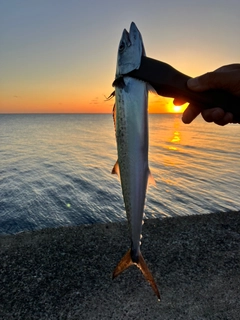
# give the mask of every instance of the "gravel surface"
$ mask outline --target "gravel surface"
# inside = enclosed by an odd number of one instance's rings
[[[133,266],[113,281],[111,277],[112,271],[130,246],[127,223],[116,223],[49,229],[0,237],[0,319],[101,319],[156,319],[183,320],[223,319],[236,320],[240,319],[240,212],[229,212],[184,217],[147,220],[143,227],[142,253],[158,285],[161,295],[161,302],[158,301],[151,288],[137,268]]]

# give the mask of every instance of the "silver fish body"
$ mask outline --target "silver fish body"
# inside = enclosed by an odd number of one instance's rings
[[[112,173],[117,173],[120,177],[124,202],[130,231],[131,248],[121,260],[113,273],[113,279],[131,265],[134,264],[142,271],[146,279],[148,280],[160,300],[160,295],[154,280],[142,256],[140,249],[140,243],[146,193],[149,178],[152,179],[148,164],[148,89],[146,83],[124,75],[125,74],[140,66],[141,57],[145,52],[141,35],[134,23],[131,23],[130,32],[124,31],[119,45],[116,78],[113,85],[115,86],[115,106],[113,114],[115,125],[118,156],[118,160],[113,169]]]
[[[116,136],[118,152],[118,162],[120,170],[120,176],[125,207],[131,234],[131,244],[133,261],[138,259],[140,249],[139,245],[141,234],[145,199],[149,172],[148,165],[148,116],[147,107],[148,91],[145,83],[126,76],[123,80],[125,84],[123,88],[115,88],[116,102]]]

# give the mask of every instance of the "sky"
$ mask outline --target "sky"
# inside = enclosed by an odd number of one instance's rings
[[[122,32],[125,27],[128,31],[131,21],[135,22],[142,35],[147,55],[152,58],[166,62],[186,75],[195,76],[213,70],[223,65],[240,62],[240,0],[170,0],[166,1],[154,0],[87,0],[0,0],[0,113],[111,113],[114,100],[105,102],[105,98],[113,91],[112,84],[115,75],[117,51]],[[150,93],[149,104],[149,112],[154,113],[170,112],[174,111],[171,99],[161,97]]]

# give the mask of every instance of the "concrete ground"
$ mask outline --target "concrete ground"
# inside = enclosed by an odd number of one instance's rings
[[[161,293],[161,301],[159,301],[137,267],[132,266],[113,281],[111,278],[112,271],[129,247],[127,223],[114,223],[42,230],[0,237],[0,319],[83,319],[127,319],[196,320],[213,319],[236,320],[240,319],[240,212],[229,212],[206,215],[199,215],[158,220],[147,220],[143,226],[142,253],[153,275]]]

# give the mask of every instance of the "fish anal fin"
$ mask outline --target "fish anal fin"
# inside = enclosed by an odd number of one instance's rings
[[[151,185],[156,186],[156,184],[155,180],[150,171],[149,169],[148,176],[148,186]]]
[[[117,174],[120,179],[120,171],[119,167],[118,160],[117,160],[113,168],[111,173],[113,174]]]
[[[130,248],[120,261],[117,266],[114,270],[113,272],[112,279],[116,278],[116,277],[129,267],[134,264],[131,257],[131,250]]]
[[[116,278],[119,275],[125,270],[132,265],[136,265],[141,271],[147,281],[148,281],[157,297],[159,301],[160,299],[160,294],[154,279],[149,269],[148,268],[146,263],[140,251],[138,258],[138,262],[133,262],[131,255],[131,250],[130,248],[120,261],[117,266],[114,270],[113,272],[112,279]]]

